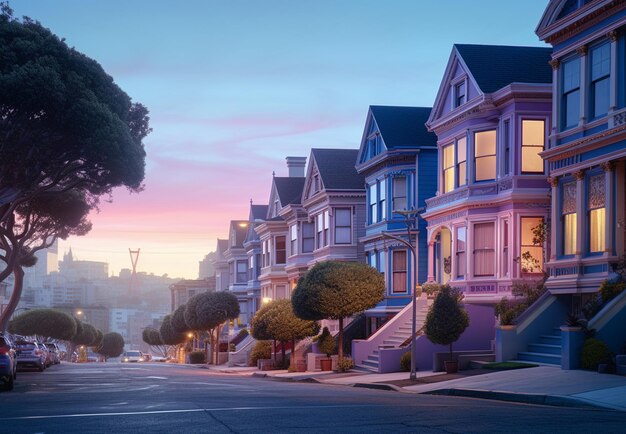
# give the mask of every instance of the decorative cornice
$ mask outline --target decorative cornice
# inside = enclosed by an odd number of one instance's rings
[[[573,174],[576,180],[584,180],[585,176],[585,174],[583,170],[579,170],[574,173]]]
[[[619,35],[619,31],[617,30],[612,30],[607,33],[607,38],[612,42],[617,42]]]
[[[553,59],[548,62],[552,68],[554,70],[558,70],[559,67],[561,62],[560,59],[556,58],[554,59]]]
[[[586,45],[582,45],[576,49],[577,54],[581,55],[579,56],[583,56],[587,55],[588,51],[588,46]]]
[[[615,162],[613,161],[608,161],[603,163],[602,162],[601,166],[605,172],[611,172],[614,170],[615,166]]]
[[[618,127],[606,130],[599,133],[584,137],[580,139],[564,144],[543,152],[542,156],[550,161],[554,161],[580,154],[580,146],[599,141],[606,137],[608,137],[626,130],[626,123]]]
[[[548,181],[552,188],[553,187],[557,187],[559,182],[559,181],[558,177],[554,176],[553,178],[552,176],[547,178]]]

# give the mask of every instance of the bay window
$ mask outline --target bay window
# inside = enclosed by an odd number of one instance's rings
[[[407,250],[394,250],[392,258],[393,266],[392,272],[393,276],[392,287],[392,293],[406,293],[407,289]]]
[[[464,279],[466,275],[467,260],[466,257],[466,227],[458,227],[456,230],[456,279]]]
[[[474,147],[475,181],[481,181],[494,180],[496,176],[496,130],[489,130],[474,133]]]
[[[407,176],[402,176],[393,178],[393,199],[392,210],[407,210]]]
[[[589,190],[588,199],[589,239],[589,249],[590,253],[597,253],[604,252],[605,248],[605,179],[604,174],[589,176],[588,186]]]
[[[591,102],[590,114],[592,119],[598,118],[607,114],[609,106],[611,57],[610,43],[606,42],[590,50],[590,104]]]
[[[455,173],[454,150],[454,144],[450,144],[442,148],[443,160],[443,194],[454,190]]]
[[[544,173],[544,165],[543,160],[539,154],[544,150],[545,134],[545,120],[522,120],[522,135],[521,166],[522,173]]]
[[[562,190],[562,227],[563,231],[562,234],[563,238],[562,249],[563,255],[574,255],[576,250],[577,236],[577,225],[576,202],[577,190],[575,182],[570,182],[563,185]]]
[[[473,253],[474,263],[474,276],[480,277],[493,276],[495,275],[495,238],[494,223],[476,223],[473,227],[474,234],[473,239],[474,249]]]
[[[353,241],[351,239],[352,229],[351,225],[352,217],[352,210],[349,208],[337,208],[334,210],[335,226],[335,244],[349,244]]]
[[[577,126],[580,118],[580,59],[577,58],[563,63],[562,84],[562,96],[561,101],[562,125],[563,129]]]
[[[534,231],[543,224],[543,218],[539,217],[521,217],[521,227],[520,264],[521,272],[526,273],[541,272],[543,268],[543,248],[536,238]]]

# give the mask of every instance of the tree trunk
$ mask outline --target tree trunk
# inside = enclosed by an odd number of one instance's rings
[[[24,272],[21,266],[17,265],[13,266],[14,282],[13,291],[11,297],[7,306],[0,316],[0,331],[5,332],[7,328],[9,320],[16,309],[19,303],[21,296],[23,288],[23,282]]]
[[[285,341],[281,341],[281,353],[282,357],[281,364],[284,366],[286,358],[286,343]]]
[[[296,368],[295,362],[296,360],[296,343],[295,339],[292,339],[292,347],[290,361],[290,366],[294,371]]]
[[[339,345],[338,352],[339,357],[338,355],[339,360],[343,360],[343,318],[339,318],[339,342],[338,347]]]

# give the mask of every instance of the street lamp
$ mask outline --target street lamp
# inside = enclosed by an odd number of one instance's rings
[[[391,211],[395,214],[403,215],[407,229],[407,240],[393,234],[386,232],[382,232],[383,236],[399,242],[406,246],[411,251],[413,258],[413,265],[414,283],[412,293],[412,323],[411,346],[411,357],[410,380],[416,380],[416,306],[418,277],[418,266],[417,247],[419,230],[411,231],[411,225],[416,224],[419,216],[419,212],[424,208],[419,209],[403,210],[397,210]],[[414,246],[411,238],[412,232],[415,233],[416,238]]]

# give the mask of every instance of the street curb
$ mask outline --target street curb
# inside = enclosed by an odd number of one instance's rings
[[[508,392],[502,392],[471,389],[440,389],[422,393],[425,394],[450,396],[467,397],[512,402],[526,403],[527,404],[582,408],[605,409],[616,410],[609,407],[595,404],[577,399],[564,396],[539,394],[528,394]]]
[[[401,392],[407,392],[401,388],[392,384],[382,383],[354,383],[350,386],[358,388],[366,388],[379,390],[383,390]]]

